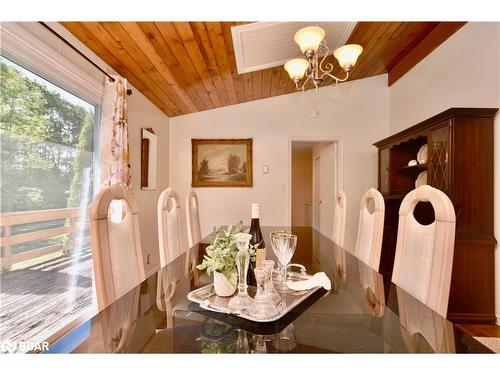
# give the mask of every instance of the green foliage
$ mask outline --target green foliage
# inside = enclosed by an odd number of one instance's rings
[[[77,149],[78,151],[73,164],[73,175],[69,191],[69,197],[67,203],[68,207],[79,207],[83,197],[88,197],[92,196],[92,190],[91,192],[93,177],[92,170],[92,163],[93,155],[92,151],[93,143],[93,118],[89,113],[84,120],[84,125],[81,130]],[[85,173],[87,169],[89,173]]]
[[[1,212],[8,212],[63,208],[70,206],[79,206],[82,197],[92,191],[92,178],[90,174],[90,186],[83,187],[82,177],[85,170],[92,167],[93,111],[68,101],[58,92],[52,91],[46,86],[26,76],[13,66],[5,63],[0,58],[0,136],[1,158]]]
[[[224,228],[214,228],[213,235],[215,236],[213,243],[206,248],[206,253],[201,264],[196,267],[200,270],[206,270],[209,275],[213,272],[216,271],[224,274],[229,281],[231,276],[231,275],[237,271],[236,262],[236,255],[238,251],[234,235],[241,232],[248,233],[243,228],[243,223],[240,221],[237,225]],[[251,258],[251,262],[255,261],[257,246],[251,246],[249,247],[249,251]]]

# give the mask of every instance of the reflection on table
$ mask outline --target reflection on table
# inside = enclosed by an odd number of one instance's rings
[[[324,271],[332,282],[332,290],[327,292],[322,289],[278,321],[269,323],[257,323],[231,315],[208,311],[186,299],[187,292],[196,288],[186,265],[192,264],[192,257],[199,259],[203,254],[203,243],[180,255],[91,319],[64,336],[57,347],[62,351],[99,353],[348,353],[489,352],[479,342],[396,286],[388,279],[358,260],[349,252],[341,248],[315,230],[308,228],[290,228],[299,238],[293,262],[303,264],[309,273]],[[198,274],[197,283],[202,285],[212,281],[204,274]],[[262,227],[265,236],[276,227]]]

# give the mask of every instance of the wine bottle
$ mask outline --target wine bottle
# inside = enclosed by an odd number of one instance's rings
[[[254,264],[252,264],[253,268],[261,266],[263,261],[266,259],[266,247],[264,239],[261,230],[260,226],[259,213],[259,203],[252,203],[252,212],[250,229],[249,233],[253,236],[250,240],[250,245],[256,245],[257,249],[256,260]],[[252,268],[251,276],[249,279],[249,285],[255,285],[255,281]]]
[[[253,286],[257,285],[257,281],[255,279],[254,270],[266,257],[266,245],[260,229],[259,214],[259,203],[252,203],[252,220],[250,224],[250,229],[249,233],[253,236],[250,240],[250,245],[257,245],[257,252],[255,262],[250,262],[250,267],[248,271],[247,278],[247,284]]]

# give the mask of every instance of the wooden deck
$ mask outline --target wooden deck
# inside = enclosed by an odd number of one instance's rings
[[[83,249],[79,255],[74,254],[70,257],[62,257],[40,264],[21,269],[2,272],[0,278],[0,341],[5,342],[16,342],[23,341],[42,342],[79,316],[87,309],[92,308],[92,255],[90,247]]]

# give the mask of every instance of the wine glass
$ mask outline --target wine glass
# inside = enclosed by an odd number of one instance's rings
[[[295,251],[297,242],[297,236],[287,231],[273,231],[270,236],[273,250],[281,265],[281,276],[278,284],[276,288],[278,292],[285,293],[289,292],[289,289],[286,284],[287,276],[287,265],[291,260]]]

